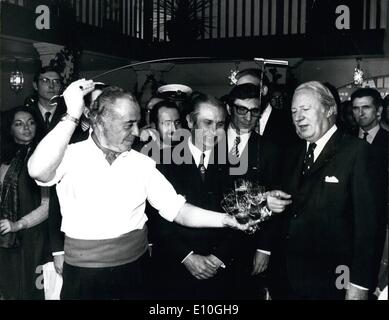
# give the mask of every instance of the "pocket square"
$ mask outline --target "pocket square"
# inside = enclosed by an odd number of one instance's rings
[[[325,178],[325,182],[330,183],[339,183],[339,180],[334,176],[326,176]]]

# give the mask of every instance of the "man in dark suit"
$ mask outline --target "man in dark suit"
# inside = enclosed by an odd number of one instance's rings
[[[61,119],[62,115],[66,113],[66,107],[63,103],[57,102],[61,99],[52,99],[52,98],[61,94],[63,87],[61,76],[53,67],[42,67],[33,78],[33,86],[37,94],[37,98],[31,106],[39,116],[38,121],[42,128],[45,128],[45,133],[49,132]]]
[[[221,299],[228,298],[231,293],[229,290],[230,282],[227,277],[231,255],[230,248],[226,247],[229,230],[208,228],[194,229],[178,226],[157,217],[150,215],[150,233],[155,241],[153,248],[153,263],[157,266],[158,272],[155,280],[159,285],[159,298],[184,299]],[[187,119],[190,130],[190,136],[186,136],[184,141],[172,150],[172,163],[163,163],[159,168],[177,191],[185,196],[187,200],[195,205],[206,209],[222,211],[220,204],[227,167],[219,164],[218,155],[215,146],[224,134],[224,129],[226,113],[224,107],[217,99],[204,94],[200,94],[190,102]],[[162,113],[158,113],[158,123]],[[225,271],[222,267],[227,267]]]
[[[287,110],[280,110],[273,107],[270,102],[271,93],[269,81],[266,75],[262,74],[262,70],[251,68],[242,70],[236,75],[237,81],[236,85],[250,83],[258,87],[261,94],[260,101],[261,114],[256,125],[256,131],[262,136],[271,142],[281,147],[285,147],[298,141],[298,138],[293,127],[292,121],[291,121]]]
[[[254,131],[255,126],[261,114],[259,92],[258,87],[250,83],[246,83],[233,88],[228,97],[227,109],[230,117],[230,121],[227,131],[227,149],[229,157],[230,173],[230,186],[239,178],[260,184],[268,190],[272,190],[278,188],[280,184],[281,157],[279,147]],[[260,231],[253,235],[237,235],[236,243],[240,246],[239,256],[236,260],[236,289],[247,299],[259,299],[264,285],[262,277],[263,273],[268,267],[269,260],[277,232],[277,222],[273,220],[263,224]]]
[[[380,224],[387,225],[387,208],[388,196],[387,192],[388,188],[388,161],[389,137],[388,132],[381,127],[380,124],[381,117],[385,116],[383,112],[384,103],[379,92],[373,88],[360,88],[353,92],[351,96],[351,99],[353,114],[359,127],[357,133],[359,138],[367,141],[371,146],[371,154],[375,164],[371,164],[378,168],[375,179],[379,185],[380,198],[383,200],[380,204],[381,220]],[[385,259],[387,259],[387,253]]]
[[[293,202],[286,213],[284,241],[280,248],[277,278],[280,291],[275,290],[272,297],[287,299],[367,299],[369,290],[375,288],[379,256],[377,252],[383,229],[379,224],[378,193],[373,171],[375,168],[370,165],[369,144],[339,131],[335,124],[337,111],[335,101],[330,91],[319,82],[308,82],[299,86],[294,93],[292,104],[292,116],[298,135],[305,141],[299,146],[294,148],[289,152],[286,161],[284,176],[284,190],[292,195]]]

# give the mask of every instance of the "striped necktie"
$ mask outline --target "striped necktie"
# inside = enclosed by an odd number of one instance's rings
[[[239,135],[237,135],[235,139],[234,144],[232,151],[232,153],[235,157],[239,158],[240,156],[239,149],[239,145],[241,141],[241,139]]]

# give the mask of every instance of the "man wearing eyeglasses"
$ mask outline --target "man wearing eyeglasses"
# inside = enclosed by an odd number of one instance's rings
[[[261,136],[254,130],[262,113],[260,106],[260,93],[257,86],[251,83],[246,83],[234,87],[228,96],[227,103],[227,109],[230,119],[227,131],[227,147],[230,166],[230,177],[232,181],[241,178],[255,182],[263,186],[268,190],[278,189],[280,182],[279,171],[281,167],[281,159],[278,147]],[[245,299],[258,299],[260,290],[263,286],[263,280],[261,276],[268,266],[274,240],[276,236],[277,221],[274,219],[263,224],[261,230],[253,236],[237,235],[236,243],[242,248],[236,266],[236,291],[241,291]],[[278,200],[281,207],[288,204],[287,195],[281,192]]]
[[[291,144],[295,144],[298,140],[298,138],[289,115],[289,105],[284,110],[280,110],[273,106],[271,102],[271,97],[276,87],[274,84],[270,84],[269,80],[265,74],[262,74],[261,70],[252,68],[242,70],[236,75],[237,81],[237,85],[245,84],[249,83],[254,84],[261,93],[260,102],[261,116],[258,121],[256,128],[257,132],[268,140],[281,147],[285,147]]]
[[[53,103],[52,98],[57,95],[60,95],[62,90],[62,79],[58,72],[53,67],[42,67],[34,77],[33,82],[33,86],[37,93],[37,101],[32,106],[40,116],[38,120],[45,133],[49,132],[60,121],[61,117],[66,111],[66,107],[62,104]]]

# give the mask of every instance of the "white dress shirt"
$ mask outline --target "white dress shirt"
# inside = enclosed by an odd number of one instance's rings
[[[264,131],[266,127],[266,125],[268,121],[272,111],[272,107],[269,103],[263,112],[259,120],[260,124],[260,132],[259,132],[262,137]]]
[[[315,162],[324,148],[327,143],[335,132],[336,132],[337,128],[336,124],[335,126],[334,124],[320,139],[315,142],[316,146],[316,147],[314,150],[314,162]],[[307,140],[306,145],[306,151],[308,151],[308,148],[310,143]]]
[[[371,129],[367,131],[363,130],[360,128],[359,127],[359,132],[358,137],[362,139],[363,139],[364,133],[365,132],[369,133],[368,134],[366,137],[366,141],[371,145],[375,137],[380,129],[380,125],[378,123],[376,126]]]
[[[209,163],[210,157],[212,151],[211,149],[203,151],[202,151],[195,146],[192,142],[191,136],[188,140],[188,143],[189,149],[192,155],[196,165],[198,167],[200,163],[201,158],[203,153],[205,154],[204,159],[204,164],[205,168],[207,168]]]
[[[107,161],[104,154],[89,137],[86,141],[68,145],[63,159],[56,171],[55,177],[49,182],[45,183],[36,182],[44,186],[50,186],[58,183],[56,187],[63,219],[61,229],[67,236],[77,239],[94,240],[115,238],[121,235],[137,229],[142,229],[147,219],[144,211],[146,199],[156,208],[163,217],[169,221],[173,221],[186,201],[184,197],[177,194],[172,186],[156,168],[153,159],[133,150],[121,153],[111,165]]]
[[[230,123],[227,132],[228,146],[228,150],[230,153],[235,146],[235,140],[238,134],[234,128],[233,129]],[[251,131],[249,132],[243,132],[239,134],[241,140],[238,146],[239,155],[241,156],[242,155],[245,148],[251,135]]]

